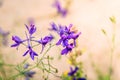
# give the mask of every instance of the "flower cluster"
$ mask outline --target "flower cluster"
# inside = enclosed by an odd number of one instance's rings
[[[41,40],[37,40],[33,39],[36,38],[32,35],[36,32],[36,26],[31,22],[29,26],[25,24],[26,28],[27,28],[28,34],[26,32],[26,39],[23,39],[23,41],[20,37],[16,36],[12,36],[12,40],[15,42],[12,46],[11,44],[11,47],[17,47],[18,49],[18,46],[22,44],[26,46],[28,49],[23,55],[24,56],[25,56],[29,53],[32,60],[34,60],[34,57],[39,55],[33,50],[34,44],[33,46],[32,42],[37,42],[37,44],[41,44],[42,46],[42,50],[41,51],[42,53],[43,49],[47,43],[51,42],[53,38],[53,36],[52,35],[44,36],[46,37],[39,39]],[[27,44],[24,43],[27,42]]]
[[[26,37],[25,39],[21,39],[20,37],[16,36],[12,36],[12,39],[14,42],[15,43],[10,46],[13,47],[17,47],[17,50],[20,45],[24,45],[27,49],[23,55],[24,56],[26,56],[28,53],[33,61],[34,60],[36,55],[37,57],[38,55],[39,54],[35,52],[33,48],[36,46],[41,45],[42,47],[41,51],[39,52],[42,53],[46,45],[51,42],[54,38],[51,34],[47,36],[43,37],[38,40],[35,40],[35,36],[33,36],[36,31],[36,27],[33,22],[32,23],[31,21],[29,26],[25,24],[27,31],[26,33],[25,31]],[[74,25],[70,24],[69,26],[56,25],[55,23],[51,23],[51,28],[48,30],[56,32],[59,35],[60,39],[56,42],[56,46],[61,45],[62,45],[63,48],[61,52],[61,55],[67,54],[73,50],[74,47],[75,49],[77,42],[76,44],[76,39],[78,38],[81,33],[82,32],[77,32],[73,30],[72,31],[72,26]],[[48,70],[45,68],[46,71],[49,71],[49,73],[53,73],[51,68],[57,70],[56,68],[53,68],[54,67],[50,65],[52,64],[49,64],[49,60],[50,60],[49,56],[47,57],[45,57],[45,54],[47,53],[44,53],[40,60],[38,58],[37,63],[35,66],[33,66],[33,68],[36,67],[42,66],[38,63],[42,63],[43,68],[44,67],[46,67],[43,65],[49,66],[49,69]],[[74,71],[71,67],[70,69],[72,70],[67,74],[67,76],[69,79],[69,80],[73,79],[71,80],[86,80],[85,78],[81,78],[81,76],[77,74],[81,74],[79,68],[80,67],[75,67]],[[24,70],[27,72],[24,72],[24,73],[26,80],[28,80],[36,73],[34,72],[29,70],[29,71]],[[44,59],[44,58],[48,60],[48,64],[44,64],[42,60]],[[27,69],[29,65],[27,63],[24,67],[24,69]],[[55,71],[55,72],[56,73],[58,71]],[[34,41],[34,45],[33,43]],[[38,44],[35,44],[36,43]],[[49,48],[48,49],[49,51]],[[43,69],[44,71],[44,68]]]
[[[64,26],[58,25],[58,27],[55,23],[51,23],[51,27],[53,27],[49,29],[49,30],[57,32],[60,37],[59,41],[55,44],[58,45],[63,44],[61,45],[65,48],[61,51],[62,56],[63,54],[67,54],[67,53],[72,51],[72,50],[76,45],[76,40],[79,36],[81,33],[82,32],[76,33],[76,32],[71,30],[71,29],[73,25],[71,24],[67,27],[68,26]]]
[[[63,8],[60,3],[59,0],[55,0],[55,2],[53,6],[57,9],[58,14],[60,14],[64,17],[65,17],[68,11],[66,10],[68,9]]]

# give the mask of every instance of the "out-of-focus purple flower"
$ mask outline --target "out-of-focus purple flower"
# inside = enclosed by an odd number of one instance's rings
[[[2,28],[0,28],[0,36],[2,36],[2,44],[5,46],[9,45],[8,44],[8,38],[9,32],[7,31],[2,30]]]
[[[69,76],[73,76],[78,70],[80,68],[76,67],[75,67],[74,71],[72,67],[70,67],[70,72],[68,74]]]
[[[50,24],[52,28],[49,28],[50,31],[54,31],[58,32],[59,29],[58,29],[57,25],[53,22]]]
[[[70,69],[70,73],[69,71],[68,76],[71,76],[72,78],[72,80],[86,80],[86,78],[75,75],[78,73],[76,72],[80,72],[78,70],[80,69],[77,67],[76,66],[74,70],[71,66]]]
[[[29,25],[34,24],[35,23],[33,18],[29,18],[28,21]]]
[[[24,43],[24,40],[22,40],[17,36],[12,36],[12,40],[15,42],[12,46],[11,44],[11,47],[15,47],[19,46],[23,41]]]
[[[24,72],[25,80],[30,80],[30,78],[32,78],[36,72],[34,71],[26,71]],[[29,64],[24,64],[23,68],[24,66],[24,69],[27,69],[29,66]]]
[[[34,57],[39,55],[34,51],[33,52],[32,47],[29,46],[27,51],[22,55],[24,56],[28,54],[26,53],[29,53],[32,60],[34,60]]]
[[[23,68],[26,69],[30,66],[27,62],[26,64],[24,64]]]
[[[86,78],[77,78],[79,79],[75,79],[78,80],[86,80]]]
[[[42,47],[41,54],[46,44],[52,41],[54,37],[51,35],[48,36],[43,37],[45,38],[41,38],[41,40],[36,41],[41,44],[42,44]]]
[[[28,25],[25,24],[26,27],[30,35],[31,35],[36,32],[36,28],[34,24],[31,22],[28,28]]]
[[[33,77],[33,75],[37,72],[32,71],[28,71],[26,72],[25,73],[25,80],[31,80],[29,79]]]
[[[0,35],[5,36],[9,34],[10,33],[3,30],[2,29],[1,27],[0,30]]]
[[[86,80],[86,78],[78,78],[74,77],[73,80]]]
[[[58,14],[61,14],[64,18],[66,16],[68,11],[66,10],[68,9],[62,8],[62,7],[59,1],[60,0],[55,0],[55,2],[53,6],[57,9]]]

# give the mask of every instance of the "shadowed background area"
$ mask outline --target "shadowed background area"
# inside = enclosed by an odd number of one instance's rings
[[[120,80],[120,66],[119,62],[120,58],[120,45],[119,47],[120,41],[120,0],[71,0],[71,5],[69,6],[68,13],[66,17],[56,16],[52,16],[56,14],[56,9],[51,6],[54,2],[54,0],[0,0],[0,26],[3,30],[11,32],[8,39],[9,45],[7,48],[0,46],[1,48],[1,52],[4,53],[4,60],[8,63],[14,63],[14,64],[18,63],[26,58],[22,56],[25,51],[25,47],[20,47],[19,50],[14,50],[16,49],[9,47],[12,43],[11,36],[14,35],[18,35],[21,37],[25,38],[25,32],[26,30],[24,24],[28,23],[28,20],[32,18],[35,22],[35,24],[37,28],[37,32],[34,36],[38,36],[38,39],[50,33],[48,30],[49,27],[51,22],[55,22],[57,24],[67,25],[72,24],[78,29],[78,31],[82,32],[78,40],[80,49],[85,49],[85,50],[84,54],[77,59],[83,61],[85,73],[87,74],[88,80],[97,80],[96,78],[96,74],[91,64],[92,60],[100,69],[104,74],[107,74],[110,62],[110,55],[111,41],[108,41],[112,38],[113,28],[116,27],[116,33],[115,31],[116,36],[115,43],[116,47],[113,55],[113,59],[112,63],[113,67],[113,72],[112,76],[113,80]],[[56,58],[53,62],[53,65],[57,67],[59,71],[59,76],[63,72],[69,69],[69,65],[66,61],[66,56],[63,55],[61,60],[56,59],[60,56],[60,52],[59,48],[54,48],[50,50],[49,54],[55,57],[57,57]],[[116,24],[114,24],[108,19],[112,16],[115,16],[116,20]],[[42,73],[35,75],[35,80],[40,80],[40,79],[39,75]],[[107,37],[102,33],[102,29],[106,30],[107,36],[109,37]],[[51,80],[58,80],[58,78],[51,76]],[[65,0],[60,0],[64,7],[65,4]],[[30,60],[31,64],[34,61]],[[38,47],[35,49],[39,51]]]

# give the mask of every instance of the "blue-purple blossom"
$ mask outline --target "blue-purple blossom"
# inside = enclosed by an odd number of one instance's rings
[[[58,32],[59,30],[59,29],[55,23],[54,22],[50,23],[50,24],[52,28],[49,28],[50,31],[53,31]]]
[[[47,36],[43,37],[45,38],[41,38],[41,40],[36,41],[41,44],[42,44],[42,48],[41,52],[42,52],[46,44],[52,41],[54,37],[51,35]]]
[[[68,74],[69,76],[73,76],[79,69],[78,67],[75,67],[74,71],[72,67],[70,67],[70,72]]]
[[[63,43],[64,46],[65,43],[63,42],[69,42],[67,41],[72,39],[74,41],[74,45],[76,45],[75,39],[76,40],[78,38],[81,33],[82,32],[78,33],[74,32],[76,31],[71,31],[72,24],[71,23],[68,27],[66,26],[60,26],[59,30],[59,34],[61,38],[58,42],[59,44]]]
[[[66,10],[68,9],[63,8],[60,3],[59,0],[55,0],[55,2],[53,6],[57,9],[58,14],[61,14],[64,18],[66,16],[68,11]]]
[[[25,80],[31,80],[29,79],[33,77],[33,75],[37,72],[31,71],[27,72],[25,72]]]
[[[26,69],[30,66],[27,62],[26,64],[24,64],[23,68]]]
[[[29,46],[27,51],[23,54],[23,56],[27,55],[29,53],[32,60],[34,60],[34,57],[39,55],[34,51],[31,49],[33,48]]]
[[[0,26],[0,36],[2,36],[2,44],[5,46],[9,45],[8,44],[8,38],[9,32],[8,31],[4,31]]]
[[[31,22],[29,26],[25,24],[26,27],[30,35],[33,35],[31,34],[35,33],[36,29],[35,25],[32,23]]]
[[[86,80],[86,78],[78,78],[74,77],[73,80]]]
[[[25,80],[30,80],[30,78],[32,78],[36,72],[34,71],[26,71],[24,72]],[[25,70],[26,69],[29,67],[29,64],[26,64],[23,66]]]
[[[71,43],[72,44],[68,44],[65,48],[65,49],[62,50],[61,54],[63,55],[69,53],[67,52],[71,52],[74,47],[75,46]]]
[[[74,79],[72,80],[86,80],[86,78],[82,77],[80,77],[76,75],[79,69],[78,66],[77,68],[76,66],[74,70],[71,66],[70,68],[70,73],[69,71],[68,76],[70,76]]]
[[[24,40],[22,40],[17,36],[12,36],[12,40],[15,42],[12,46],[11,44],[11,47],[15,47],[19,46],[23,41],[24,43]]]

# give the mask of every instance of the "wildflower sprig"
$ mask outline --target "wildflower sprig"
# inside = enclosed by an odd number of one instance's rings
[[[81,33],[82,32],[77,32],[73,30],[72,31],[72,26],[74,25],[70,24],[69,26],[65,26],[59,25],[58,26],[54,23],[51,24],[52,29],[51,27],[49,30],[54,31],[60,36],[60,38],[56,43],[55,45],[49,44],[49,46],[47,50],[46,49],[45,54],[43,51],[46,45],[52,41],[54,37],[52,35],[46,36],[38,40],[37,41],[33,35],[36,31],[36,28],[34,24],[32,23],[29,24],[31,25],[25,25],[27,29],[27,32],[25,32],[26,38],[27,39],[22,39],[17,36],[13,36],[12,39],[15,43],[10,47],[17,47],[17,48],[22,44],[27,48],[26,52],[22,55],[25,56],[29,53],[30,56],[33,61],[35,57],[40,55],[39,59],[38,56],[37,58],[37,62],[36,60],[35,65],[28,69],[27,68],[27,72],[26,71],[26,69],[22,68],[19,67],[19,66],[15,69],[18,70],[19,74],[17,76],[20,74],[25,75],[27,75],[26,77],[26,79],[30,79],[28,78],[33,75],[34,74],[36,73],[32,72],[32,74],[31,71],[32,69],[37,68],[41,70],[42,70],[43,74],[46,74],[47,71],[47,73],[46,77],[42,77],[47,80],[48,78],[49,80],[49,74],[53,74],[53,75],[58,77],[61,78],[63,77],[57,75],[55,74],[59,71],[56,68],[51,65],[50,61],[54,58],[52,57],[47,54],[50,49],[54,46],[62,45],[63,48],[61,52],[61,55],[64,55],[69,53],[73,51],[73,47],[74,48],[77,46],[76,41],[79,36]],[[39,54],[32,49],[37,46],[39,45],[42,45],[42,50],[41,48],[40,54]],[[82,79],[81,76],[79,76],[75,77],[75,75],[71,75],[71,77],[68,73],[68,76],[70,76],[70,78],[75,80],[80,78],[81,79]],[[73,74],[78,74],[77,72],[80,72],[81,75],[81,72],[82,74],[81,69],[78,70],[80,71],[75,70],[77,71]],[[73,65],[78,68],[77,66],[80,66],[76,63]],[[74,72],[74,70],[72,70],[72,67],[71,69],[71,73],[72,71]],[[31,73],[30,75],[29,77],[28,74],[29,73]],[[33,42],[38,44],[36,44],[34,45]],[[27,41],[27,45],[26,43]],[[27,74],[24,74],[26,73],[27,73]]]
[[[26,33],[25,31],[26,39],[23,39],[23,40],[17,36],[12,36],[12,40],[15,42],[12,46],[11,44],[11,47],[17,47],[18,49],[18,46],[22,44],[27,47],[27,51],[22,55],[25,56],[29,53],[32,60],[34,60],[34,57],[39,55],[37,54],[39,53],[37,53],[33,50],[33,46],[34,47],[36,46],[32,44],[32,42],[36,42],[39,46],[41,44],[42,45],[42,49],[41,52],[42,52],[46,44],[52,41],[53,37],[52,35],[46,36],[45,37],[40,39],[41,40],[37,40],[33,39],[36,38],[32,35],[36,32],[36,26],[32,23],[31,22],[29,26],[25,24],[25,25],[27,29],[28,33],[27,35],[27,31]],[[27,44],[24,43],[27,42]]]
[[[25,24],[26,28],[27,28],[27,32],[25,32],[26,38],[27,39],[21,39],[20,37],[16,36],[12,36],[12,40],[15,42],[12,46],[11,44],[11,47],[17,47],[17,50],[20,45],[24,45],[27,49],[25,53],[24,52],[23,56],[26,56],[29,52],[31,59],[35,61],[34,65],[29,68],[25,69],[27,68],[23,68],[23,66],[27,60],[27,59],[22,63],[19,65],[17,65],[16,69],[19,73],[17,75],[13,75],[15,76],[8,78],[11,79],[16,78],[21,75],[24,75],[26,78],[26,80],[30,80],[28,79],[31,78],[32,75],[36,73],[35,72],[31,72],[31,70],[36,68],[42,71],[44,73],[41,76],[43,75],[44,76],[43,78],[47,80],[49,78],[49,74],[53,74],[55,76],[60,77],[55,74],[56,73],[59,71],[53,66],[52,67],[51,60],[53,60],[53,57],[49,56],[49,54],[47,54],[50,49],[54,46],[56,46],[50,43],[51,42],[54,38],[51,34],[47,36],[41,38],[37,40],[36,41],[35,36],[32,35],[36,32],[36,28],[34,24],[32,23],[31,22],[29,26]],[[39,54],[35,51],[34,50],[33,48],[37,46],[38,46],[40,45],[42,46],[41,50]],[[45,52],[43,52],[43,51],[46,46],[46,45],[48,46],[48,50],[47,48]],[[40,56],[35,59],[37,60],[34,60],[35,58],[35,56]],[[47,45],[49,43],[51,44]]]

